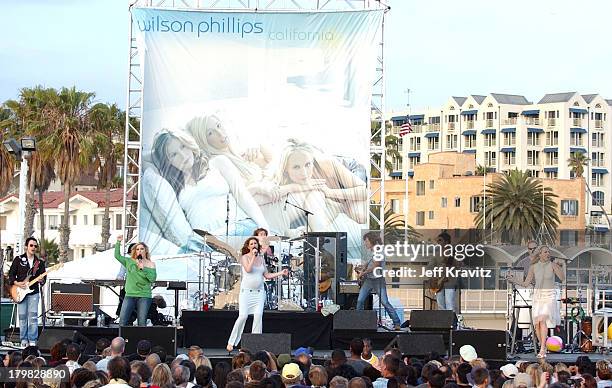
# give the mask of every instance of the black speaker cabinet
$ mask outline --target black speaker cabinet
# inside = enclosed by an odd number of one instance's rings
[[[162,326],[121,326],[119,329],[119,336],[123,337],[126,341],[125,350],[125,354],[132,354],[136,353],[137,345],[140,340],[146,339],[150,341],[153,347],[157,345],[162,346],[168,355],[172,356],[176,356],[177,344],[177,334],[176,327],[170,326],[166,327]]]
[[[337,330],[377,331],[377,313],[373,310],[338,310],[333,316],[333,329]]]
[[[507,360],[507,332],[502,330],[482,330],[454,330],[452,336],[452,346],[451,350],[453,355],[458,355],[461,346],[469,344],[475,348],[478,357],[489,360]]]
[[[321,268],[323,273],[330,272],[333,274],[327,298],[333,300],[340,305],[344,304],[342,300],[339,300],[339,290],[338,281],[347,279],[347,232],[310,232],[304,243],[304,272],[305,276],[304,285],[304,296],[308,301],[315,297],[314,271],[315,263],[315,248],[317,244],[320,252]]]
[[[446,355],[447,351],[442,334],[434,333],[422,333],[414,332],[412,333],[399,334],[390,342],[388,346],[397,347],[404,356],[425,356],[433,352],[435,352],[441,355]]]
[[[60,342],[65,339],[69,339],[72,340],[74,335],[74,331],[67,330],[46,328],[40,332],[37,344],[41,351],[49,351],[56,343]]]
[[[291,334],[285,333],[264,333],[258,334],[246,333],[242,335],[241,344],[241,348],[247,349],[253,353],[263,350],[268,351],[276,355],[283,354],[291,354]]]
[[[410,316],[410,329],[413,331],[449,331],[456,327],[457,319],[456,315],[453,311],[447,310],[412,310]]]

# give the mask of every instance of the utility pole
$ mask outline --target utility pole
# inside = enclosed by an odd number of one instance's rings
[[[405,228],[404,235],[404,240],[408,242],[408,155],[409,147],[406,146],[402,140],[402,148],[406,149],[407,152],[403,155],[404,160],[403,164],[405,173],[404,176],[405,184],[404,205],[403,207]],[[408,87],[405,91],[407,98],[407,120],[410,121],[410,90]]]

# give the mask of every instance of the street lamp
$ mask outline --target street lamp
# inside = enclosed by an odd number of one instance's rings
[[[28,166],[28,159],[32,152],[36,151],[36,140],[32,137],[24,137],[18,142],[13,138],[4,141],[3,144],[6,150],[15,157],[16,160],[21,163],[20,171],[19,194],[19,216],[18,229],[15,235],[15,252],[19,253],[22,252],[23,242],[23,235],[25,219],[25,209],[26,193]]]

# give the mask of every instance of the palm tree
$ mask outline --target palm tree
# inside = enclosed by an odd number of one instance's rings
[[[384,233],[385,244],[392,244],[398,241],[403,241],[406,234],[409,242],[417,242],[422,236],[419,232],[410,225],[405,224],[403,216],[394,213],[388,204],[385,207],[383,234]],[[379,222],[374,217],[370,217],[370,230],[379,230]],[[372,207],[379,207],[378,204]],[[377,210],[374,214],[378,214]]]
[[[386,154],[385,163],[385,169],[389,174],[393,169],[393,165],[392,160],[402,161],[402,157],[399,148],[399,138],[392,134],[385,134],[385,141]],[[376,145],[381,145],[381,139],[380,122],[373,121],[371,124],[371,142]],[[380,162],[381,157],[378,153],[372,156],[372,158],[378,165]],[[373,178],[380,178],[380,173],[373,168],[371,172]]]
[[[486,211],[486,227],[491,227],[492,231],[500,234],[504,238],[508,238],[513,244],[520,244],[536,237],[541,228],[544,228],[542,235],[546,236],[544,242],[551,243],[554,238],[559,221],[556,205],[552,198],[557,197],[550,188],[543,188],[541,180],[529,176],[526,172],[515,169],[508,172],[499,179],[487,185],[486,192],[486,201],[481,201],[479,208],[474,220],[478,228],[483,229],[485,209]]]
[[[485,166],[481,165],[477,165],[476,168],[475,175],[479,176],[483,176],[487,173],[487,169]]]
[[[0,144],[0,197],[4,196],[7,192],[11,185],[15,168],[14,157],[6,151],[4,147]],[[0,226],[0,262],[3,262],[3,250],[1,247],[2,240],[1,235],[2,228]],[[4,133],[0,130],[0,143],[1,143],[5,140]],[[6,113],[3,108],[0,112],[0,122],[3,116],[4,117]],[[0,268],[0,277],[3,277],[3,268]],[[0,296],[4,292],[0,288]]]
[[[31,164],[29,170],[30,178],[33,183],[34,187],[38,194],[39,216],[40,241],[45,241],[45,234],[44,207],[43,195],[48,189],[53,180],[56,178],[54,167],[52,161],[43,159],[42,153],[34,153],[31,159]],[[41,256],[45,257],[47,253],[45,244],[41,244],[40,250]]]
[[[107,245],[110,238],[110,193],[115,184],[115,178],[117,174],[117,164],[122,161],[123,153],[123,137],[124,113],[120,110],[116,104],[109,105],[100,103],[93,106],[89,113],[92,127],[92,133],[94,141],[95,152],[94,157],[94,166],[98,173],[98,189],[105,189],[105,210],[102,225],[101,242],[103,246]]]
[[[573,152],[567,161],[569,167],[573,173],[575,178],[583,178],[585,168],[590,160],[585,153],[579,152]],[[597,202],[600,209],[606,217],[609,227],[612,227],[612,225],[608,214],[605,208],[601,202]],[[589,195],[589,200],[593,199],[593,194],[587,179],[585,179],[585,184],[587,191]]]
[[[90,138],[90,130],[88,112],[91,103],[94,97],[94,93],[78,91],[74,87],[70,88],[62,88],[52,102],[51,117],[45,138],[40,142],[46,156],[56,161],[56,172],[63,186],[64,196],[64,215],[60,227],[60,260],[65,261],[68,256],[70,231],[69,224],[69,202],[71,189],[77,179],[81,176],[82,170],[91,159],[93,143]]]

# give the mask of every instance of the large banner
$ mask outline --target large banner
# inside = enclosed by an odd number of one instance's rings
[[[311,231],[347,231],[349,252],[359,252],[360,230],[367,227],[371,88],[375,74],[376,46],[383,15],[382,11],[365,11],[310,13],[281,13],[201,12],[136,8],[132,11],[144,82],[140,216],[139,234],[155,255],[202,251],[202,240],[193,230],[204,230],[238,245],[258,227],[267,228],[271,235],[294,237],[306,232],[306,222]]]

